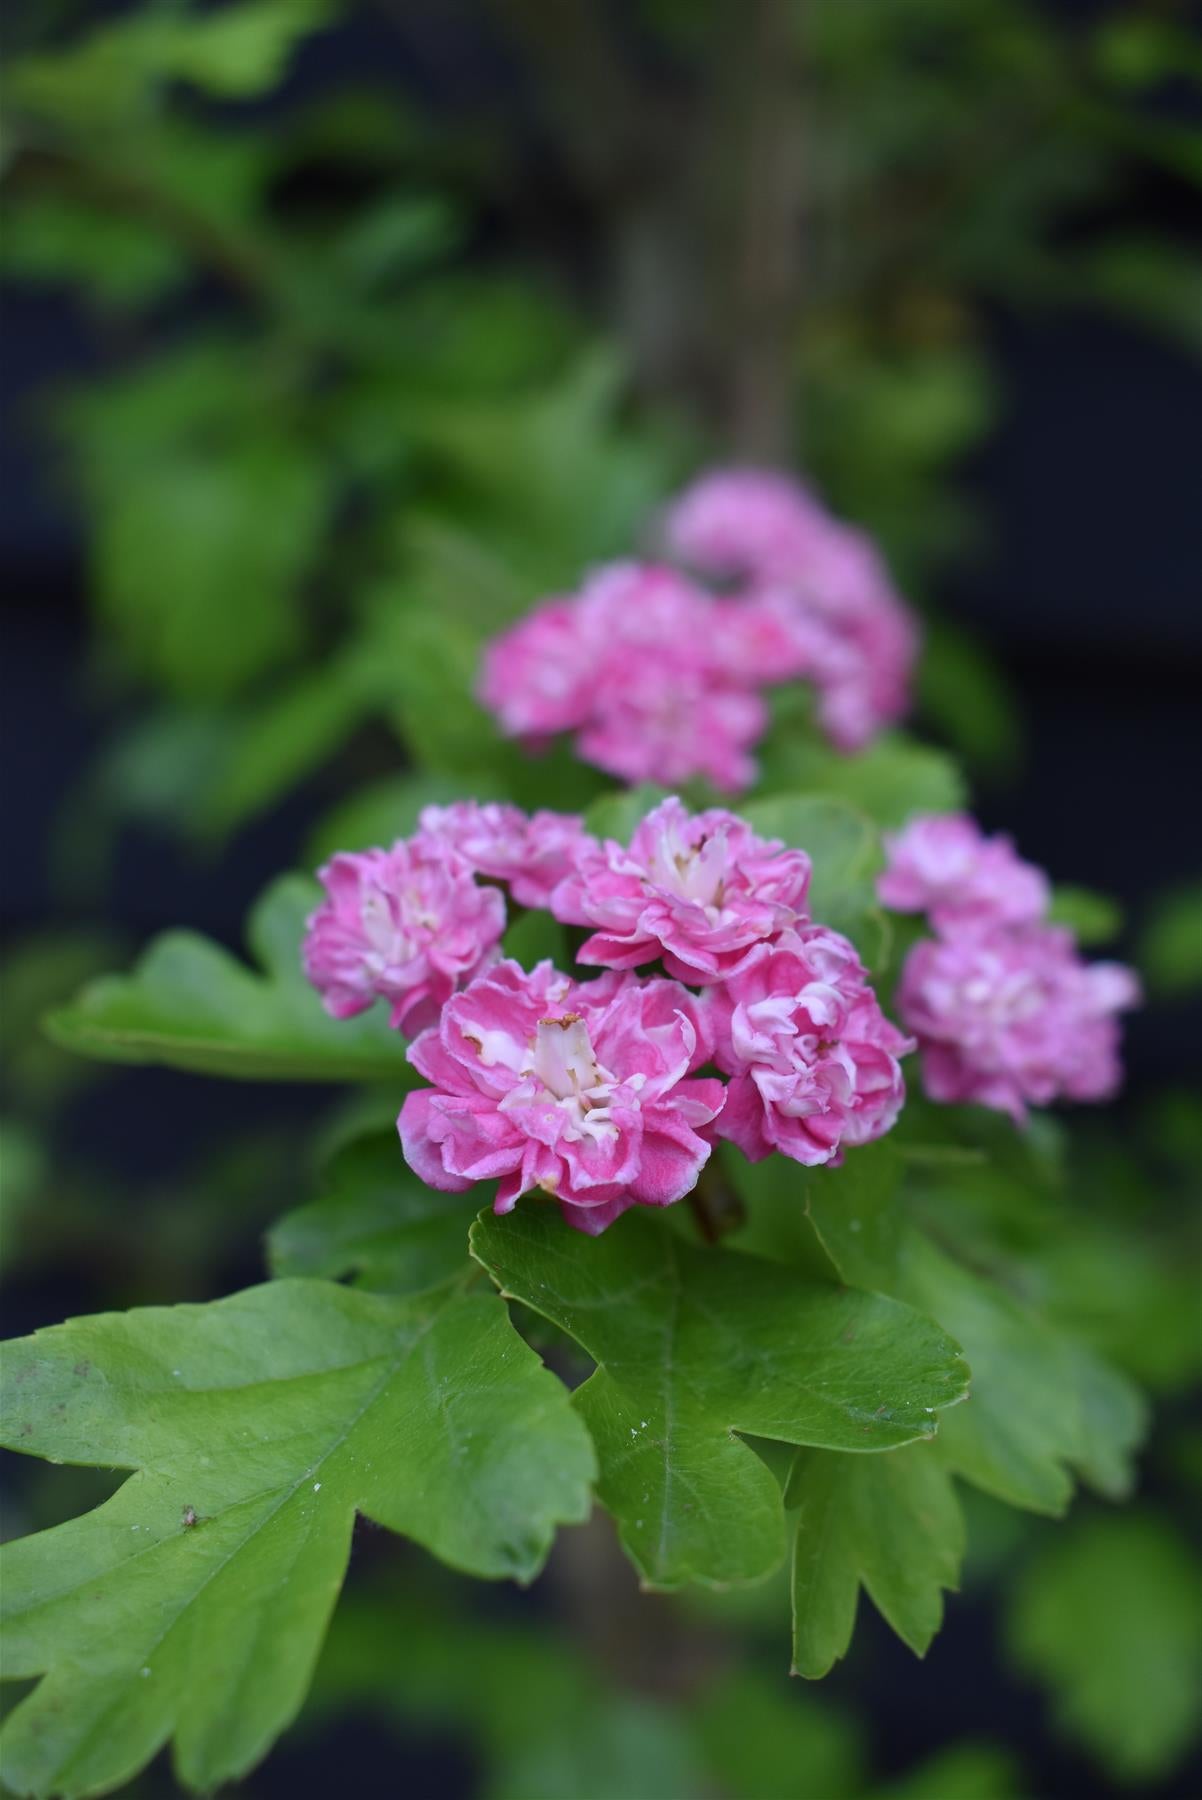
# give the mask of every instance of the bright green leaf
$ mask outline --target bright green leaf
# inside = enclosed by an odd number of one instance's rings
[[[850,937],[868,960],[875,960],[885,922],[876,900],[875,881],[883,861],[878,832],[869,820],[843,801],[825,796],[776,795],[744,805],[742,813],[760,834],[806,850],[813,864],[809,901],[812,916]]]
[[[1,1742],[5,1782],[18,1794],[78,1796],[121,1784],[172,1738],[179,1779],[205,1791],[248,1770],[298,1710],[344,1573],[356,1511],[409,1536],[452,1566],[480,1576],[530,1578],[542,1564],[556,1524],[585,1517],[593,1453],[561,1387],[516,1334],[497,1299],[455,1291],[403,1301],[312,1281],[278,1282],[209,1305],[150,1309],[72,1322],[6,1345],[1,1441],[35,1455],[137,1470],[111,1500],[80,1519],[9,1545],[4,1553],[5,1675],[45,1679],[8,1717]]]
[[[924,1654],[943,1621],[942,1590],[957,1587],[964,1548],[963,1521],[953,1482],[929,1445],[916,1444],[883,1456],[860,1456],[817,1451],[799,1453],[785,1501],[799,1511],[793,1563],[794,1671],[809,1678],[823,1677],[850,1646],[861,1584],[894,1631],[919,1655]]]
[[[958,810],[967,799],[963,780],[953,760],[944,753],[895,731],[877,740],[871,747],[853,756],[840,753],[809,735],[772,736],[764,754],[763,790],[775,795],[786,790],[840,798],[885,829],[900,826],[914,813]]]
[[[936,1410],[961,1398],[966,1374],[955,1345],[926,1319],[894,1301],[804,1280],[772,1263],[726,1251],[696,1251],[661,1223],[629,1213],[597,1240],[574,1232],[544,1208],[531,1204],[505,1219],[482,1218],[472,1230],[472,1249],[501,1289],[571,1334],[600,1366],[574,1397],[597,1445],[601,1466],[599,1496],[618,1521],[623,1543],[650,1586],[671,1587],[690,1579],[716,1584],[757,1579],[777,1565],[784,1551],[784,1520],[779,1485],[764,1463],[734,1434],[744,1432],[785,1443],[861,1451],[883,1450],[932,1435]]]
[[[276,1276],[321,1276],[338,1281],[352,1275],[358,1284],[376,1291],[412,1294],[441,1284],[468,1265],[468,1229],[478,1210],[477,1197],[438,1193],[422,1185],[405,1166],[395,1132],[389,1138],[365,1138],[348,1145],[332,1160],[320,1198],[285,1215],[268,1234],[269,1263]]]
[[[636,829],[645,816],[662,802],[666,795],[665,790],[650,783],[642,783],[628,789],[605,792],[585,812],[585,827],[600,839],[611,839],[623,845],[628,845]]]
[[[1169,1772],[1198,1733],[1197,1696],[1202,1683],[1202,1581],[1195,1556],[1167,1522],[1147,1515],[1096,1519],[1060,1532],[1022,1573],[1011,1598],[1007,1635],[1015,1662],[1050,1689],[1057,1721],[1067,1734],[1083,1742],[1105,1769],[1131,1781],[1155,1782]]]
[[[330,1019],[301,971],[300,949],[305,917],[319,898],[316,885],[304,876],[285,876],[273,884],[251,914],[248,936],[259,969],[250,969],[212,942],[188,932],[169,932],[152,943],[130,975],[105,977],[86,985],[72,1005],[51,1015],[46,1025],[55,1041],[80,1053],[120,1062],[161,1064],[195,1072],[249,1080],[348,1081],[371,1080],[395,1082],[399,1090],[414,1083],[401,1036],[390,1030],[382,1007],[346,1022]]]

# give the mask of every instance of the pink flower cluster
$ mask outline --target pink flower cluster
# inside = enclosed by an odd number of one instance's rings
[[[776,1150],[805,1164],[838,1162],[845,1147],[877,1138],[894,1123],[905,1095],[898,1058],[913,1046],[884,1017],[851,943],[810,920],[806,903],[811,864],[804,853],[758,837],[744,821],[722,810],[692,814],[671,798],[642,820],[629,845],[593,840],[567,821],[572,863],[548,896],[550,911],[564,923],[591,928],[577,959],[606,970],[593,980],[576,979],[543,962],[531,974],[509,961],[487,968],[444,1004],[437,1024],[410,1047],[410,1059],[432,1086],[407,1097],[398,1123],[406,1158],[428,1185],[453,1191],[496,1178],[498,1212],[534,1187],[555,1196],[572,1224],[596,1233],[631,1205],[671,1205],[692,1189],[717,1137],[727,1136],[755,1161]],[[563,842],[545,822],[538,842]],[[423,816],[423,830],[438,828],[441,814]],[[637,972],[659,964],[667,976]],[[710,1064],[730,1080],[702,1072]]]
[[[391,1004],[391,1026],[411,1034],[433,1024],[452,994],[496,961],[508,913],[500,888],[480,883],[478,875],[507,883],[518,904],[542,907],[589,840],[578,817],[541,812],[529,817],[515,806],[462,803],[423,810],[418,834],[389,848],[337,854],[318,872],[327,897],[308,919],[303,951],[304,970],[332,1017],[350,1018],[382,998]]]
[[[1091,1102],[1109,1097],[1121,1082],[1118,1013],[1138,1003],[1139,987],[1133,972],[1115,962],[1084,963],[1071,932],[1046,922],[1050,891],[1043,872],[1019,858],[1006,837],[986,838],[968,816],[922,816],[886,843],[888,862],[877,888],[883,903],[901,912],[926,912],[936,935],[919,941],[907,955],[896,999],[901,1017],[919,1042],[926,1092],[940,1102],[975,1102],[1007,1113],[1021,1125],[1031,1105],[1044,1106],[1059,1098]]]
[[[666,515],[668,552],[723,587],[715,592],[669,565],[620,562],[597,571],[577,594],[544,602],[488,646],[479,693],[507,733],[538,747],[562,732],[574,732],[580,757],[630,783],[651,779],[669,787],[702,775],[722,791],[740,792],[755,778],[752,750],[768,726],[764,689],[802,678],[815,684],[820,722],[840,749],[857,749],[905,710],[916,643],[914,627],[870,541],[832,518],[801,486],[780,475],[736,471],[708,476],[686,491]]]

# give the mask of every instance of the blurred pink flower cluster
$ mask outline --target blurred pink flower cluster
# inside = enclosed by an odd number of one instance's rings
[[[575,595],[547,600],[488,646],[479,693],[508,734],[537,747],[560,733],[573,732],[581,758],[628,782],[648,780],[671,786],[701,775],[722,791],[739,792],[755,779],[752,751],[768,725],[765,689],[799,679],[814,684],[819,721],[838,748],[856,750],[906,710],[917,635],[910,615],[894,591],[881,559],[865,536],[833,519],[804,488],[782,475],[733,470],[703,477],[670,507],[664,523],[664,548],[690,575],[669,564],[625,562],[599,569]]]
[[[899,1059],[912,1045],[883,1015],[852,943],[808,916],[809,857],[758,836],[736,815],[716,809],[693,815],[671,798],[643,819],[628,845],[591,838],[577,818],[467,802],[423,812],[416,836],[390,849],[337,856],[321,872],[328,896],[309,921],[304,967],[336,1017],[386,998],[394,1025],[420,1031],[408,1056],[431,1086],[407,1097],[398,1122],[406,1158],[428,1185],[453,1191],[496,1179],[498,1212],[534,1187],[554,1195],[572,1224],[595,1233],[632,1205],[670,1205],[692,1190],[718,1136],[730,1138],[754,1161],[776,1150],[804,1164],[839,1162],[844,1149],[878,1137],[893,1125],[905,1096]],[[590,980],[563,973],[545,961],[530,972],[498,956],[506,903],[491,878],[566,924],[590,929],[577,960],[605,971]]]
[[[1118,1014],[1139,1002],[1139,985],[1132,971],[1114,962],[1085,963],[1069,930],[1046,922],[1051,890],[1043,872],[1019,858],[1008,838],[986,837],[967,815],[918,817],[899,835],[886,839],[887,866],[877,888],[882,902],[900,912],[925,912],[936,935],[919,941],[907,955],[896,998],[900,1016],[919,1043],[925,1089],[938,1102],[977,1102],[1025,1122],[1029,1105],[1044,1106],[1060,1098],[1090,1102],[1109,1098],[1121,1081]]]

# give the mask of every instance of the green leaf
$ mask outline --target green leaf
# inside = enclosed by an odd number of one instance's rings
[[[1053,922],[1070,928],[1082,945],[1093,945],[1108,942],[1118,935],[1123,923],[1122,909],[1112,897],[1078,886],[1056,884],[1048,916]]]
[[[108,1502],[80,1519],[9,1545],[4,1552],[5,1675],[45,1679],[8,1717],[1,1741],[5,1782],[18,1794],[78,1796],[123,1783],[172,1738],[179,1780],[207,1790],[248,1770],[297,1711],[343,1578],[356,1511],[407,1535],[452,1566],[480,1576],[530,1579],[542,1564],[557,1523],[585,1517],[593,1452],[563,1390],[513,1330],[500,1301],[455,1290],[418,1300],[375,1296],[320,1281],[274,1282],[207,1306],[157,1308],[72,1322],[6,1345],[0,1442],[36,1455],[137,1470]]]
[[[468,1266],[468,1228],[478,1212],[478,1197],[437,1193],[418,1182],[404,1164],[395,1131],[387,1139],[367,1138],[351,1143],[333,1158],[320,1198],[283,1216],[268,1234],[269,1263],[275,1276],[320,1276],[339,1281],[352,1276],[360,1286],[392,1293],[415,1293],[440,1285]]]
[[[896,1292],[898,1256],[905,1219],[897,1198],[903,1163],[888,1141],[857,1148],[839,1169],[817,1168],[803,1172],[804,1207],[819,1240],[844,1280],[867,1291]]]
[[[1202,880],[1185,886],[1163,897],[1157,905],[1143,935],[1140,948],[1140,964],[1147,972],[1150,984],[1156,992],[1171,996],[1193,992],[1202,987]]]
[[[809,1678],[821,1678],[849,1649],[861,1585],[895,1632],[919,1655],[924,1654],[943,1621],[942,1589],[957,1587],[964,1548],[963,1520],[953,1483],[931,1445],[916,1444],[886,1455],[869,1457],[817,1451],[801,1451],[790,1481],[785,1503],[799,1512],[793,1564],[794,1671]]]
[[[879,738],[871,747],[855,755],[845,755],[816,740],[799,734],[770,739],[764,758],[763,790],[774,795],[782,791],[813,793],[841,799],[885,829],[900,826],[914,813],[952,811],[964,806],[966,795],[965,784],[952,758],[897,731]]]
[[[21,61],[9,77],[18,103],[70,126],[84,128],[102,124],[120,128],[142,116],[150,88],[162,80],[181,79],[220,97],[248,98],[274,85],[282,76],[294,45],[321,22],[327,10],[320,0],[244,0],[198,16],[181,11],[145,10],[103,25],[69,47]]]
[[[918,669],[919,695],[922,711],[972,764],[995,774],[1012,771],[1019,757],[1021,733],[1012,692],[996,664],[975,639],[942,621],[925,621],[923,652]]]
[[[273,804],[336,754],[369,710],[369,699],[353,658],[328,658],[318,671],[302,675],[244,709],[234,719],[225,721],[220,768],[202,794],[194,823],[199,834],[210,839],[222,839]]]
[[[590,1240],[535,1204],[504,1219],[482,1218],[472,1229],[472,1251],[501,1289],[569,1333],[599,1365],[574,1398],[596,1442],[601,1465],[599,1496],[618,1521],[623,1544],[649,1585],[668,1588],[690,1579],[716,1585],[758,1579],[778,1564],[784,1551],[784,1518],[779,1484],[759,1457],[734,1434],[742,1432],[785,1443],[862,1451],[882,1450],[933,1435],[936,1410],[962,1397],[966,1373],[953,1343],[921,1316],[895,1301],[806,1281],[772,1263],[727,1251],[695,1251],[662,1223],[628,1213],[600,1238]]]
[[[889,1145],[854,1152],[844,1169],[813,1171],[806,1184],[806,1210],[822,1244],[845,1280],[898,1295],[933,1317],[962,1347],[971,1371],[970,1401],[941,1423],[938,1452],[948,1468],[1010,1504],[1050,1513],[1063,1512],[1072,1496],[1072,1470],[1105,1494],[1119,1499],[1129,1491],[1132,1478],[1130,1459],[1144,1431],[1144,1406],[1137,1389],[1079,1338],[1058,1326],[998,1281],[956,1259],[911,1223],[904,1196],[897,1188],[900,1160]],[[765,1209],[782,1210],[781,1197],[770,1193],[760,1201]],[[975,1173],[971,1185],[974,1191],[983,1174]]]
[[[937,1753],[901,1778],[874,1792],[871,1800],[1024,1800],[1030,1791],[1021,1784],[1013,1759],[1007,1752],[990,1744],[970,1743],[954,1745]]]
[[[525,969],[531,969],[545,958],[562,970],[570,967],[572,959],[569,951],[565,928],[542,909],[533,909],[526,912],[508,928],[501,943],[504,955],[515,960]]]
[[[931,1315],[962,1344],[972,1372],[969,1404],[949,1416],[941,1428],[939,1451],[948,1468],[1010,1504],[1052,1514],[1063,1513],[1072,1496],[1074,1469],[1111,1497],[1123,1497],[1131,1485],[1130,1457],[1144,1433],[1144,1406],[1136,1388],[1078,1340],[1060,1331],[998,1283],[964,1268],[915,1230],[903,1239],[899,1293]]]
[[[98,509],[93,547],[97,597],[109,629],[139,674],[183,697],[213,698],[229,695],[294,652],[303,637],[304,614],[299,589],[324,529],[325,485],[320,465],[298,440],[260,434],[210,454],[179,450],[141,467],[136,480],[110,483]]]
[[[823,796],[775,795],[744,806],[743,814],[758,832],[807,851],[813,864],[809,901],[812,916],[848,936],[869,960],[876,960],[884,928],[884,916],[876,901],[875,882],[883,861],[878,832],[869,819],[843,801]]]
[[[722,1792],[742,1800],[775,1800],[786,1795],[838,1800],[861,1792],[861,1747],[852,1720],[788,1682],[783,1673],[776,1683],[750,1672],[726,1669],[691,1709],[698,1738]]]
[[[628,845],[635,831],[645,816],[667,797],[665,790],[651,783],[642,783],[628,789],[604,793],[590,805],[584,816],[586,829],[598,838],[613,840],[623,845]]]
[[[80,1053],[118,1062],[159,1064],[200,1073],[252,1080],[346,1081],[381,1080],[406,1088],[415,1080],[405,1057],[404,1040],[388,1027],[386,1013],[379,1007],[353,1020],[330,1019],[300,969],[300,947],[305,917],[319,898],[316,885],[307,877],[292,874],[275,882],[252,912],[247,936],[259,970],[249,969],[222,948],[192,933],[170,932],[154,941],[129,976],[108,976],[86,985],[72,1005],[49,1016],[46,1027],[56,1042]]]
[[[1166,1521],[1145,1514],[1094,1519],[1058,1534],[1022,1573],[1012,1596],[1006,1635],[1017,1665],[1050,1688],[1055,1716],[1064,1733],[1086,1744],[1104,1769],[1130,1781],[1155,1782],[1170,1772],[1197,1734],[1197,1695],[1202,1679],[1202,1591],[1196,1557]]]

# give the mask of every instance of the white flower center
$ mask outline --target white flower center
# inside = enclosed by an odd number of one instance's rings
[[[564,1136],[572,1142],[587,1137],[599,1142],[616,1137],[619,1129],[612,1119],[610,1100],[618,1078],[599,1064],[583,1017],[570,1013],[558,1018],[546,1018],[538,1022],[536,1035],[521,1069],[522,1080],[500,1103],[504,1110],[542,1100],[553,1102],[567,1115],[568,1123]],[[632,1085],[642,1085],[637,1076]]]

